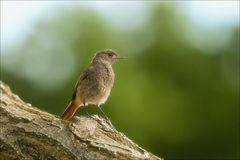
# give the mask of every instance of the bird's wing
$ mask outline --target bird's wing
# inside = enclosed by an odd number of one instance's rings
[[[84,70],[80,76],[80,77],[75,86],[75,88],[72,96],[72,100],[76,98],[76,95],[77,89],[81,84],[82,83],[86,80],[85,79],[89,78],[93,75],[94,69],[92,66],[89,66],[88,68]]]

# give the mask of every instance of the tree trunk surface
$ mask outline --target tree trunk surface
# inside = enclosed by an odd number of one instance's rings
[[[62,121],[59,117],[40,110],[21,100],[17,95],[13,94],[7,85],[0,81],[0,160],[9,160],[22,159],[26,160],[30,159],[69,160],[95,159],[99,160],[106,159],[143,159],[160,160],[162,159],[143,149],[129,139],[122,133],[118,132],[110,123],[104,119],[97,116],[89,117],[82,116],[80,117],[75,117],[71,122]]]

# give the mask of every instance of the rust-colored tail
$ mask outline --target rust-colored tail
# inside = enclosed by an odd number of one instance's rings
[[[81,101],[73,100],[72,100],[67,107],[64,112],[61,116],[61,119],[66,120],[70,120],[80,106],[81,105]]]

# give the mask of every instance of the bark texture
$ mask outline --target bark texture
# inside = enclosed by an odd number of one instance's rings
[[[60,120],[57,116],[42,111],[28,103],[23,102],[18,96],[12,93],[9,87],[0,81],[0,160],[22,159],[26,160],[31,159],[68,160],[91,159],[150,159],[154,160],[156,159],[160,160],[160,158],[143,149],[129,139],[123,134],[119,132],[108,122],[104,119],[97,116],[91,118],[83,116],[74,118],[73,121],[68,122]]]

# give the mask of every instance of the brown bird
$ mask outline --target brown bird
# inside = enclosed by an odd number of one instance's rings
[[[75,89],[73,93],[71,102],[69,104],[65,110],[61,117],[61,119],[66,120],[70,120],[80,106],[85,106],[89,104],[92,104],[97,105],[100,110],[104,115],[108,120],[108,118],[105,114],[100,107],[101,104],[105,103],[108,97],[113,86],[115,74],[112,68],[112,64],[118,59],[123,59],[116,52],[111,49],[107,49],[97,52],[92,60],[91,64],[83,71],[75,87]],[[86,109],[87,115],[88,113]]]

